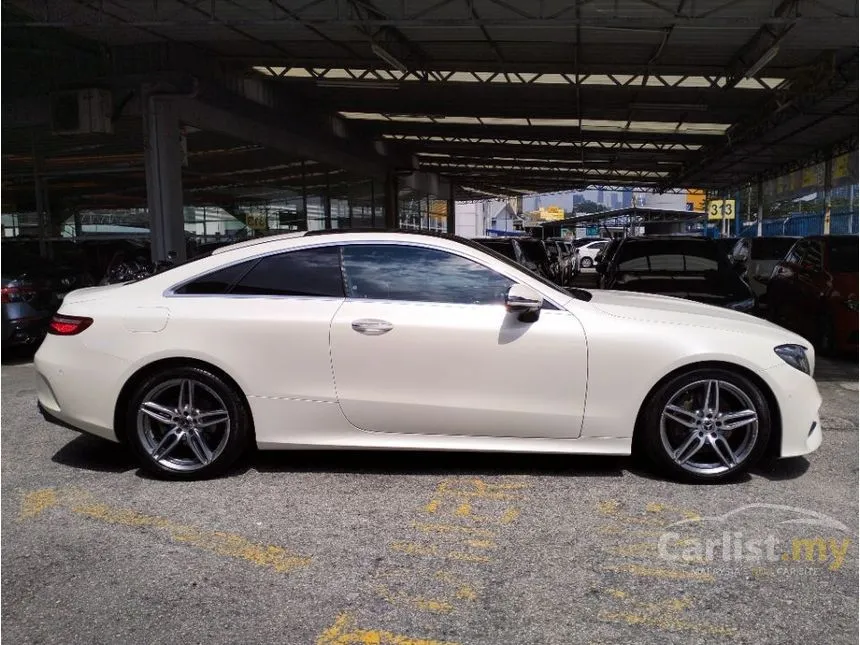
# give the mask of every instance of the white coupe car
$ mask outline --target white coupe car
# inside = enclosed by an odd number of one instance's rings
[[[294,234],[249,240],[136,282],[77,290],[67,296],[35,358],[40,410],[49,420],[130,446],[148,470],[179,479],[221,474],[253,444],[262,449],[340,448],[455,450],[622,455],[641,450],[664,475],[695,481],[720,481],[748,468],[767,452],[785,458],[815,451],[822,441],[813,351],[806,340],[778,326],[745,314],[674,298],[619,292],[563,290],[504,257],[461,238],[419,233],[335,232]]]

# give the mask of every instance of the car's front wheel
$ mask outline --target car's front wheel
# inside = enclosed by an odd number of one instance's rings
[[[647,404],[637,438],[655,466],[676,478],[691,482],[718,482],[744,472],[758,461],[766,449],[771,429],[771,415],[766,399],[758,386],[742,375],[723,369],[699,369],[675,377],[661,386]]]
[[[580,267],[585,268],[590,268],[593,266],[593,262],[592,258],[588,257],[582,258]]]
[[[150,376],[138,385],[131,397],[127,413],[127,440],[145,469],[157,475],[177,479],[196,479],[214,476],[222,473],[236,461],[248,447],[251,435],[250,420],[241,395],[232,384],[210,371],[197,367],[171,367]]]

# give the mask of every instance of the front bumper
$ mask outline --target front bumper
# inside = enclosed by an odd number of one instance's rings
[[[823,439],[821,421],[819,413],[822,400],[818,387],[814,379],[787,364],[783,364],[768,369],[763,373],[777,399],[779,408],[782,431],[781,442],[778,453],[778,457],[793,457],[808,454],[818,449]]]

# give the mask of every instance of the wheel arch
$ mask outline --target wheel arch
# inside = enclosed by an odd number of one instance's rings
[[[255,425],[252,411],[245,392],[233,377],[223,369],[204,360],[190,357],[177,356],[159,359],[142,366],[129,376],[119,392],[115,406],[113,419],[115,435],[121,443],[126,443],[125,414],[133,391],[142,381],[160,370],[177,367],[197,367],[211,372],[232,385],[240,395],[242,404],[245,408],[251,425],[250,430],[252,441],[256,443]]]
[[[635,450],[641,436],[644,413],[648,402],[657,390],[670,380],[685,373],[701,369],[715,368],[730,371],[746,378],[755,384],[761,391],[768,405],[772,425],[769,439],[764,455],[770,457],[778,455],[782,441],[782,421],[779,406],[775,394],[771,388],[760,376],[750,369],[738,364],[729,362],[712,360],[691,363],[680,366],[665,375],[652,386],[639,406],[634,427],[633,444]]]

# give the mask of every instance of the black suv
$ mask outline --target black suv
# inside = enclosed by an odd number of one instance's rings
[[[754,297],[750,289],[733,268],[728,258],[714,240],[696,237],[667,236],[655,237],[629,237],[620,241],[613,255],[606,264],[598,264],[598,270],[602,275],[602,288],[650,293],[683,298],[745,312],[751,311],[755,305]]]
[[[475,238],[473,241],[499,253],[551,281],[556,281],[552,268],[552,263],[543,242],[539,239],[528,237],[487,237],[485,238]]]

